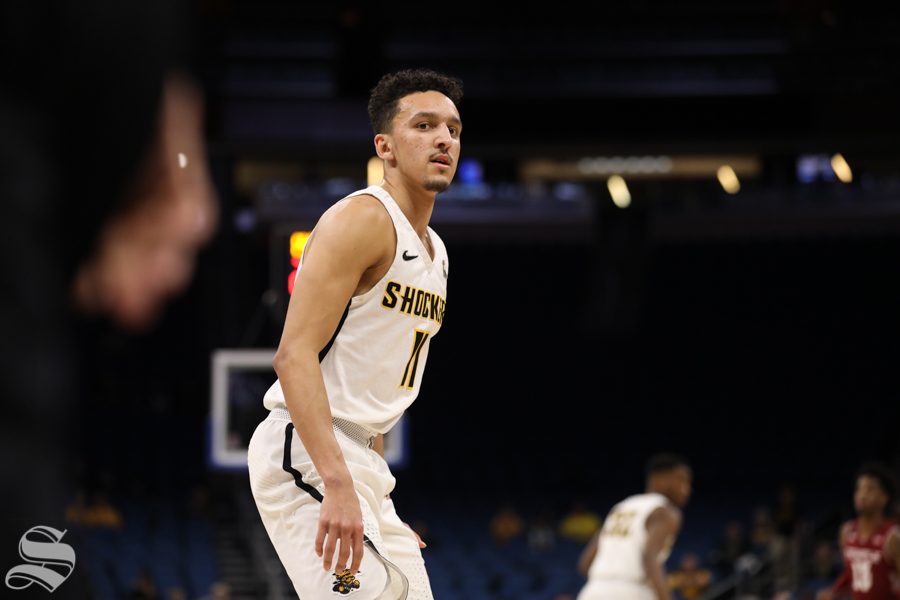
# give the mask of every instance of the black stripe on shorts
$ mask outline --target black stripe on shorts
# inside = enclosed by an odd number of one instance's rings
[[[285,430],[285,440],[283,460],[283,470],[292,475],[297,486],[308,493],[320,503],[323,501],[323,496],[316,488],[303,481],[301,473],[291,466],[291,449],[292,435],[294,428],[293,423],[288,423]]]
[[[293,423],[287,423],[285,430],[285,439],[283,461],[283,470],[292,475],[298,488],[302,489],[320,503],[323,501],[323,495],[314,487],[303,481],[302,474],[291,466],[291,455],[292,435],[294,428]],[[381,558],[381,554],[372,542],[368,536],[364,534],[363,539],[364,543]]]

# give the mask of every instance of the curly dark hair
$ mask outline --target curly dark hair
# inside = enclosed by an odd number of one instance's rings
[[[889,468],[881,463],[872,461],[862,464],[856,474],[857,479],[864,476],[875,479],[887,497],[887,503],[886,510],[890,511],[897,494],[897,479]]]
[[[368,105],[368,115],[375,134],[388,132],[392,121],[398,112],[398,102],[402,97],[416,92],[435,91],[442,93],[458,106],[462,98],[463,92],[462,82],[458,79],[427,69],[407,69],[383,76],[373,89],[371,93]]]
[[[650,457],[647,461],[645,467],[645,472],[648,477],[655,474],[668,472],[680,467],[685,467],[690,468],[688,461],[683,457],[677,454],[669,453],[659,453]]]

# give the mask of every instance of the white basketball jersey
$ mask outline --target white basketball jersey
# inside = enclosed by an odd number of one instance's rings
[[[669,500],[661,494],[649,493],[631,496],[613,507],[602,527],[597,554],[589,569],[589,580],[600,580],[642,583],[646,581],[646,574],[643,565],[643,555],[647,537],[646,520],[658,508],[671,505]],[[659,558],[662,563],[668,558],[673,540],[670,540]]]
[[[433,260],[415,231],[392,197],[381,186],[370,186],[347,197],[366,194],[379,198],[393,221],[397,243],[393,262],[384,277],[367,292],[351,299],[333,338],[319,356],[332,415],[362,425],[374,433],[386,433],[399,419],[418,394],[431,340],[439,330],[444,316],[449,262],[444,244],[432,229],[427,228],[435,252]],[[264,396],[265,408],[286,407],[280,382],[276,381]]]

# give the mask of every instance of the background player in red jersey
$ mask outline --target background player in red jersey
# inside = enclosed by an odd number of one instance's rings
[[[897,521],[886,516],[895,497],[896,483],[889,470],[878,464],[866,464],[858,472],[854,496],[854,502],[857,518],[844,524],[840,533],[840,543],[844,560],[844,571],[831,589],[819,593],[817,600],[829,600],[841,598],[851,598],[855,600],[900,600],[900,526]]]

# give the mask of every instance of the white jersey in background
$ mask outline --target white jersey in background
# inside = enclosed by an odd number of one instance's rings
[[[431,340],[440,328],[444,315],[449,263],[444,243],[432,229],[427,229],[435,253],[432,260],[416,232],[392,197],[381,186],[371,186],[347,196],[370,195],[380,199],[392,219],[397,243],[393,262],[384,277],[365,293],[351,299],[332,339],[319,356],[332,416],[361,425],[372,433],[385,433],[396,423],[418,394]],[[264,404],[267,409],[285,408],[285,401],[280,382],[276,381],[264,396]]]
[[[588,583],[579,595],[577,600],[631,600],[654,599],[655,595],[649,586],[643,563],[643,557],[647,536],[646,522],[649,516],[660,507],[671,506],[670,501],[662,494],[648,493],[629,497],[613,507],[604,523],[600,535],[598,551],[588,571]],[[668,557],[674,540],[670,540],[665,549],[657,559],[663,563]]]

